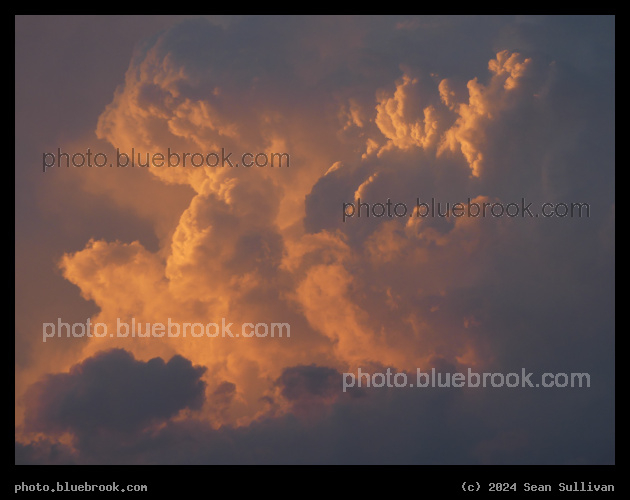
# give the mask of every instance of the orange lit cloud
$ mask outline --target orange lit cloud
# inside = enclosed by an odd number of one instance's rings
[[[578,241],[574,225],[562,232],[522,218],[417,217],[416,197],[453,203],[511,202],[518,191],[537,200],[575,177],[570,168],[554,170],[550,165],[578,135],[553,141],[537,130],[548,115],[564,124],[567,114],[548,105],[555,88],[554,70],[526,50],[484,51],[485,73],[453,73],[399,50],[398,58],[382,55],[371,46],[370,21],[348,20],[347,31],[336,17],[318,20],[334,32],[327,41],[304,19],[286,28],[291,37],[234,41],[232,28],[196,18],[173,26],[136,47],[124,78],[98,119],[94,133],[111,148],[127,152],[231,152],[235,163],[242,153],[289,153],[290,167],[154,167],[131,173],[105,171],[79,181],[53,181],[59,190],[99,193],[116,210],[139,217],[155,234],[154,249],[143,240],[94,237],[67,248],[56,264],[61,273],[97,311],[89,318],[115,332],[119,321],[152,324],[232,323],[236,334],[243,323],[290,323],[290,338],[98,337],[83,339],[72,355],[53,361],[57,373],[32,385],[41,373],[25,374],[19,397],[26,416],[18,426],[23,453],[49,454],[48,438],[62,444],[66,432],[77,438],[62,452],[80,461],[122,431],[140,464],[152,431],[175,443],[180,435],[200,436],[200,442],[216,444],[225,435],[244,443],[255,442],[259,432],[278,433],[294,414],[316,427],[331,416],[360,414],[362,403],[373,409],[383,402],[360,393],[341,394],[341,374],[361,367],[390,368],[407,373],[437,365],[454,370],[497,368],[503,355],[522,362],[506,345],[524,339],[556,314],[545,306],[556,293],[563,314],[571,303],[559,280],[546,288],[542,283],[552,272],[565,273],[566,282],[581,284],[577,269],[585,269],[589,253],[610,254],[610,211],[600,239],[559,267],[558,254],[567,240]],[[156,400],[127,427],[103,420],[89,430],[79,421],[66,422],[49,393],[71,400],[66,382],[84,392],[98,388],[98,373],[110,373],[118,363],[132,373],[174,374],[186,396],[162,406]],[[402,202],[408,210],[404,217],[356,216],[342,220],[342,205],[360,200],[367,203]],[[465,395],[429,402],[392,398],[399,411],[408,404],[430,420],[434,406],[456,412],[464,400],[474,414],[480,408]],[[505,440],[501,433],[478,440],[473,452],[488,462],[496,450],[527,447],[527,432]],[[435,28],[435,22],[388,19],[395,45]],[[134,386],[120,407],[132,405]],[[534,165],[525,182],[519,175],[530,164]],[[506,140],[505,130],[513,128],[515,140]],[[78,398],[83,409],[92,401]]]

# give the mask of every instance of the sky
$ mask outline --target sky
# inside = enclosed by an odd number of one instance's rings
[[[15,20],[15,463],[24,464],[608,464],[615,463],[615,171],[615,18],[610,16],[17,16]],[[418,374],[433,371],[443,373],[518,374],[518,386],[418,387]],[[133,152],[136,161],[171,151],[203,165],[109,166],[110,160]],[[88,153],[108,158],[104,167],[67,167],[59,153]],[[127,327],[153,332],[177,324],[181,335],[118,336]],[[588,373],[590,387],[562,387],[560,374]],[[457,213],[456,204],[498,207],[484,217]],[[588,216],[562,216],[571,203],[588,204]],[[377,383],[387,372],[408,380],[407,387]],[[560,387],[535,387],[544,373],[553,373]],[[446,216],[421,216],[434,199]],[[286,336],[272,336],[274,325],[290,325]],[[544,202],[558,209],[548,218],[540,213]],[[406,214],[386,212],[388,200]],[[368,373],[359,388],[357,373]],[[532,388],[522,381],[531,372]]]

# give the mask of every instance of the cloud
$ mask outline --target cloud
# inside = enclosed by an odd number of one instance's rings
[[[559,59],[566,49],[537,45],[523,20],[508,18],[244,18],[215,21],[202,18],[180,21],[138,44],[121,84],[98,118],[96,136],[113,148],[146,152],[187,151],[286,152],[292,157],[290,168],[153,168],[109,177],[101,186],[97,174],[80,187],[107,197],[121,222],[132,206],[157,233],[152,247],[143,238],[89,237],[67,246],[58,262],[61,273],[96,309],[91,318],[115,332],[118,320],[145,323],[234,323],[290,323],[291,338],[86,338],[67,358],[24,376],[26,415],[15,460],[40,462],[127,463],[309,462],[466,463],[532,461],[611,461],[611,430],[600,424],[594,438],[558,450],[585,431],[588,417],[602,424],[609,416],[590,416],[560,430],[545,420],[547,404],[566,417],[595,403],[595,394],[479,395],[430,392],[426,400],[412,392],[384,390],[354,398],[341,395],[341,374],[361,368],[414,371],[417,367],[509,371],[524,365],[546,370],[547,364],[581,372],[585,365],[606,380],[614,330],[614,161],[610,155],[613,105],[600,97],[611,82]],[[590,201],[593,218],[550,220],[519,218],[419,217],[415,201],[449,203],[520,202],[521,196],[534,201]],[[341,207],[359,198],[366,203],[405,203],[404,217],[355,217],[342,221]],[[599,393],[610,409],[611,395]]]
[[[16,444],[16,460],[25,463],[156,464],[421,464],[572,464],[581,463],[612,464],[613,439],[596,439],[590,430],[591,420],[571,418],[571,409],[554,394],[549,393],[542,399],[553,419],[545,418],[535,429],[526,424],[539,415],[532,403],[540,404],[540,396],[496,389],[505,404],[496,408],[491,402],[497,396],[485,391],[423,388],[389,389],[366,389],[360,398],[339,398],[316,418],[306,419],[290,414],[262,418],[246,426],[234,427],[227,425],[216,429],[197,419],[172,420],[151,432],[137,433],[131,438],[111,434],[107,439],[78,440],[72,453],[68,449],[45,442],[25,446]],[[321,366],[317,376],[308,378],[321,380],[326,378]],[[560,431],[554,424],[559,417],[566,423]],[[303,377],[306,367],[300,367]]]
[[[135,360],[131,354],[121,349],[100,353],[72,367],[70,372],[51,375],[31,386],[26,394],[27,404],[26,428],[30,431],[58,434],[69,431],[82,435],[96,432],[101,429],[128,433],[140,430],[153,423],[166,420],[176,415],[185,408],[199,409],[204,400],[205,384],[200,378],[206,368],[192,365],[190,361],[180,356],[175,356],[165,363],[160,357],[144,362]]]
[[[378,362],[409,369],[439,353],[476,362],[492,359],[491,344],[486,337],[471,338],[462,328],[434,322],[434,314],[418,308],[419,301],[446,301],[456,290],[478,288],[510,235],[519,232],[516,221],[508,220],[406,218],[340,222],[340,202],[357,198],[383,201],[395,194],[410,207],[417,193],[409,187],[426,180],[424,191],[452,197],[451,202],[500,201],[491,182],[474,184],[473,178],[481,178],[494,153],[491,137],[495,128],[535,98],[526,91],[518,92],[532,59],[504,50],[488,60],[489,80],[485,85],[477,77],[467,80],[467,95],[454,90],[463,84],[405,69],[393,92],[374,86],[371,113],[364,98],[350,100],[335,111],[339,100],[311,90],[313,73],[307,77],[302,62],[289,56],[291,50],[281,44],[277,49],[287,55],[282,75],[294,85],[285,97],[270,82],[277,80],[276,65],[229,63],[215,48],[230,30],[197,19],[174,27],[137,51],[122,85],[100,119],[97,133],[117,147],[164,148],[166,144],[203,149],[266,150],[274,144],[285,144],[302,163],[285,171],[221,169],[151,169],[162,181],[189,184],[196,192],[161,254],[151,253],[138,244],[92,242],[83,250],[63,257],[64,275],[101,307],[100,320],[111,325],[116,317],[143,316],[143,321],[165,321],[167,316],[204,323],[219,320],[250,322],[254,313],[272,321],[288,314],[300,320],[300,338],[275,345],[271,357],[264,356],[265,348],[253,342],[196,346],[194,340],[133,344],[128,347],[142,357],[174,351],[210,368],[209,372],[237,384],[243,407],[234,414],[251,419],[265,411],[260,402],[272,389],[238,367],[252,362],[260,378],[278,379],[298,345],[312,345],[340,369]],[[307,157],[303,134],[321,134],[333,152],[348,156],[342,139],[325,133],[329,120],[338,120],[339,112],[349,118],[343,129],[361,131],[381,145],[376,156],[355,154],[349,161],[329,163]],[[286,221],[284,207],[294,204],[301,189],[305,233]],[[298,116],[331,105],[330,112],[307,124]],[[122,347],[121,341],[94,342],[86,354],[105,345]],[[457,325],[463,325],[471,311],[457,311]],[[307,91],[312,100],[302,104],[292,98]],[[251,56],[269,57],[268,51],[256,48]]]
[[[76,465],[76,458],[71,447],[63,444],[51,442],[45,439],[25,444],[15,441],[15,465],[49,465],[53,464],[64,465]]]
[[[290,400],[295,400],[307,397],[325,398],[337,394],[339,385],[340,373],[333,369],[325,367],[319,367],[313,364],[308,366],[299,366],[286,368],[280,377],[277,382],[282,388],[281,392],[284,397]]]
[[[520,78],[524,75],[531,60],[524,58],[518,53],[510,53],[505,50],[497,53],[496,59],[490,60],[488,67],[493,75],[488,88],[478,83],[476,78],[468,82],[469,103],[462,103],[456,108],[458,117],[454,125],[445,133],[438,150],[438,154],[442,154],[448,150],[452,152],[459,150],[465,157],[469,165],[473,176],[480,176],[484,157],[482,149],[485,142],[484,132],[487,121],[496,119],[498,114],[509,104],[509,93],[517,87]],[[448,85],[444,85],[441,90],[444,102],[450,107],[454,106],[451,100],[452,95],[448,89]]]

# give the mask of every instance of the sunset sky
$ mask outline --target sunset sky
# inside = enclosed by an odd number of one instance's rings
[[[614,464],[615,247],[615,19],[611,16],[447,16],[253,17],[223,16],[20,16],[16,18],[15,199],[15,464],[330,464]],[[432,371],[445,372],[531,373],[534,383],[545,373],[589,373],[590,387],[343,388],[344,373],[404,373],[415,384],[417,371]],[[193,337],[43,336],[61,323],[85,324],[88,319],[116,333],[118,323],[232,325],[238,334],[243,324],[290,324],[290,337]],[[527,204],[589,203],[589,216],[417,217],[416,198],[426,202]],[[108,167],[118,151],[129,153],[137,154],[232,152],[232,163],[240,163],[243,153],[287,153],[290,166]],[[43,167],[45,153],[87,153],[108,155],[106,167]],[[410,210],[404,217],[344,216],[344,206],[360,199],[370,204],[403,203]]]

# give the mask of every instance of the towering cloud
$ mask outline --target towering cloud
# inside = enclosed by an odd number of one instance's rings
[[[431,391],[426,402],[418,392],[391,389],[342,395],[342,374],[360,368],[415,373],[415,368],[511,372],[525,366],[533,371],[555,360],[558,371],[592,371],[605,381],[607,347],[592,360],[589,347],[601,334],[611,346],[613,281],[614,199],[610,200],[612,155],[596,151],[580,138],[609,133],[593,121],[599,110],[562,95],[599,99],[588,78],[533,48],[518,50],[501,29],[495,33],[500,46],[482,43],[458,72],[448,46],[426,45],[427,38],[441,39],[433,19],[282,18],[263,17],[216,23],[202,18],[181,21],[138,44],[122,82],[98,119],[96,136],[126,153],[230,153],[233,166],[151,167],[142,171],[170,188],[189,187],[187,207],[167,196],[159,201],[165,214],[152,217],[160,241],[154,250],[139,242],[90,238],[82,249],[66,251],[58,264],[64,278],[99,309],[91,318],[115,333],[121,322],[231,324],[239,335],[243,324],[290,323],[290,337],[94,337],[85,339],[75,365],[34,383],[25,394],[25,419],[17,454],[25,461],[45,461],[65,432],[73,436],[64,450],[74,460],[97,463],[115,456],[102,437],[116,435],[110,446],[127,445],[129,463],[162,462],[184,454],[177,440],[205,442],[211,451],[195,450],[192,461],[217,462],[221,450],[229,461],[264,461],[243,451],[256,443],[281,443],[273,460],[301,460],[290,450],[292,438],[311,448],[313,461],[395,461],[386,442],[400,442],[416,417],[426,422],[412,434],[426,452],[404,447],[401,462],[458,461],[440,446],[451,439],[463,462],[512,462],[522,455],[538,461],[547,452],[550,462],[612,460],[610,433],[602,430],[602,444],[583,455],[573,446],[564,453],[535,451],[558,430],[524,417],[540,417],[550,395],[508,393],[482,394]],[[523,196],[534,202],[590,202],[593,216],[588,220],[511,217],[454,217],[454,203],[520,203]],[[342,220],[342,205],[358,200],[368,203],[405,203],[405,216],[376,216],[370,212]],[[360,414],[364,420],[347,440],[349,447],[384,424],[392,427],[359,456],[329,445],[353,427]],[[289,153],[291,166],[243,166],[242,153]],[[417,203],[433,199],[449,206],[449,217],[419,217]],[[591,193],[574,175],[597,166],[605,163],[604,178]],[[588,394],[562,393],[564,417],[594,401]],[[554,442],[583,432],[579,422]],[[593,301],[580,293],[601,289],[602,299]],[[562,181],[562,199],[546,198]],[[464,27],[480,33],[488,19]],[[612,402],[608,393],[604,421],[609,422]],[[500,416],[514,418],[513,425],[499,424]],[[565,349],[578,338],[584,349]],[[476,422],[467,434],[464,418]],[[427,427],[444,426],[435,437]],[[445,27],[453,37],[461,27]],[[118,210],[125,205],[111,195]]]

